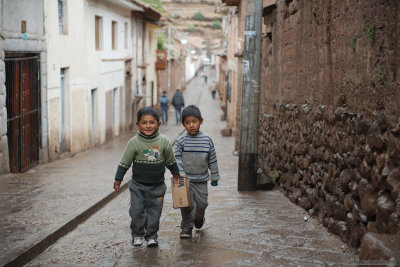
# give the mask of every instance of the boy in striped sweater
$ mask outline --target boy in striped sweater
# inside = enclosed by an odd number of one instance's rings
[[[190,191],[191,205],[190,207],[181,208],[181,213],[182,217],[180,238],[191,238],[193,226],[199,229],[203,226],[205,220],[204,216],[208,203],[208,192],[207,181],[211,180],[211,186],[217,186],[220,178],[215,150],[213,142],[210,136],[200,131],[200,125],[204,122],[199,108],[193,105],[190,105],[182,110],[182,123],[187,131],[176,140],[174,151],[175,156],[179,169],[180,176],[186,176],[190,182],[189,187]]]

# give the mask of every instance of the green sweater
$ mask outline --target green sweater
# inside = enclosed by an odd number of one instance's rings
[[[130,140],[127,144],[121,160],[118,166],[115,179],[122,181],[125,174],[132,164],[132,179],[138,182],[151,184],[164,181],[165,166],[170,170],[172,174],[179,174],[179,170],[176,162],[174,156],[171,144],[170,144],[168,139],[157,131],[154,135],[150,136],[144,135],[140,132]]]

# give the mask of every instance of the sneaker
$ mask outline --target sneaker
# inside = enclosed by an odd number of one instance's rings
[[[200,229],[203,225],[205,221],[205,220],[204,216],[201,220],[196,222],[195,220],[195,225],[196,229]]]
[[[134,237],[133,242],[133,246],[141,246],[143,243],[143,237]]]
[[[182,229],[182,230],[180,234],[180,238],[191,238],[192,236],[192,227],[186,229]]]
[[[153,247],[158,246],[158,244],[157,240],[153,239],[149,239],[147,242],[148,247]]]

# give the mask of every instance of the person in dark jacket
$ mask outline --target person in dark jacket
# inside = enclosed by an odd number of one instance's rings
[[[181,110],[184,106],[184,98],[182,94],[178,88],[176,91],[176,92],[173,97],[172,102],[173,105],[175,109],[176,121],[176,122],[178,125],[181,120]]]

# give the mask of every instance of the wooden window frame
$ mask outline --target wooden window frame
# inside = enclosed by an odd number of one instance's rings
[[[103,28],[102,30],[103,23],[103,19],[101,16],[97,16],[96,14],[95,19],[95,46],[96,50],[102,50],[103,48]]]
[[[112,50],[117,50],[118,48],[118,22],[116,21],[112,21],[111,25],[112,35],[111,37],[112,41]]]

